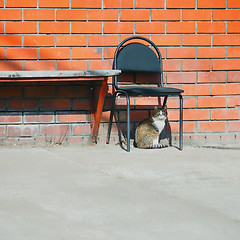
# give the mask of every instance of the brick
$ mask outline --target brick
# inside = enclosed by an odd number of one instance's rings
[[[8,61],[0,61],[0,70],[3,71],[13,71],[22,70],[22,61],[17,61],[12,60]]]
[[[239,83],[240,81],[240,71],[229,71],[228,74],[227,82],[232,83],[230,82],[234,82]]]
[[[87,121],[86,116],[86,114],[76,113],[57,113],[56,118],[56,122],[59,123],[72,123],[81,122],[85,122]]]
[[[184,122],[183,127],[183,132],[186,133],[194,133],[195,131],[196,123],[194,122]],[[170,125],[171,129],[171,133],[178,133],[179,131],[179,122],[171,122]]]
[[[37,136],[38,134],[38,126],[34,125],[9,125],[11,126],[7,126],[7,136],[14,137],[20,137]]]
[[[228,96],[228,107],[234,107],[232,108],[239,107],[240,105],[240,97],[238,96]]]
[[[120,37],[120,42],[126,39],[126,38],[134,36],[133,34],[121,34]],[[138,36],[141,36],[149,39],[150,38],[150,34],[138,34]],[[140,40],[136,39],[136,40],[133,41],[135,42],[144,43]]]
[[[179,1],[172,0],[168,0],[167,3],[166,7],[169,8],[195,8],[195,0],[177,0]]]
[[[39,98],[54,97],[55,95],[55,87],[49,86],[27,86],[29,87],[25,87],[24,96],[26,98]]]
[[[64,136],[69,134],[70,133],[70,129],[69,125],[63,124],[57,124],[55,125],[45,125],[41,126],[41,129],[40,130],[43,135],[48,136],[60,136],[64,137]]]
[[[74,85],[75,86],[61,86],[57,88],[57,97],[64,98],[69,98],[78,97],[76,98],[87,96],[87,87],[83,85],[82,86],[78,86]]]
[[[115,56],[114,55],[116,48],[114,47],[107,47],[107,45],[104,49],[104,59],[111,59]]]
[[[224,9],[226,10],[213,10],[213,20],[215,21],[232,20],[239,21],[240,11],[240,10],[228,10]]]
[[[202,84],[197,84],[199,85],[193,84],[186,84],[188,85],[184,85],[182,88],[184,91],[184,95],[191,96],[199,96],[210,95],[210,85]]]
[[[209,112],[211,112],[207,109],[184,109],[183,118],[184,121],[202,120],[208,120],[209,118]]]
[[[89,9],[88,12],[88,20],[91,21],[117,21],[118,19],[118,10],[114,9]]]
[[[57,70],[86,70],[87,68],[87,61],[85,60],[57,60]]]
[[[85,98],[81,98],[80,100],[79,98],[73,101],[73,110],[89,110],[90,108],[90,104],[89,99]]]
[[[182,12],[182,20],[185,21],[210,21],[211,19],[211,10],[198,10],[200,9],[196,10],[197,9],[193,10],[185,9]]]
[[[110,34],[115,33],[133,33],[134,27],[133,28],[133,23],[125,22],[105,22],[104,25],[104,33],[108,33],[106,34],[112,33]]]
[[[0,48],[0,59],[5,59],[5,48]]]
[[[197,48],[197,58],[209,58],[213,59],[214,58],[226,58],[226,47],[201,47]]]
[[[228,47],[228,58],[240,58],[240,47]]]
[[[2,22],[0,22],[0,32],[1,34],[4,33],[4,23]]]
[[[210,60],[198,60],[200,59],[196,60],[186,60],[186,59],[182,61],[182,70],[185,71],[210,71],[211,69],[211,64]]]
[[[213,121],[209,122],[199,122],[199,132],[207,132],[211,133],[218,132],[225,132],[226,130],[226,122],[220,121]]]
[[[167,83],[174,83],[178,84],[185,83],[195,83],[196,81],[196,73],[192,72],[171,72],[167,73]]]
[[[5,137],[6,135],[6,127],[4,126],[0,126],[0,137]]]
[[[87,44],[87,36],[85,35],[57,35],[56,38],[56,46],[70,46],[68,47],[73,46],[86,46]]]
[[[0,122],[6,124],[21,123],[22,121],[22,116],[18,114],[9,114],[7,115],[1,115],[0,118]]]
[[[198,0],[198,4],[197,7],[200,8],[226,8],[226,0],[210,0],[212,1],[206,0]]]
[[[22,10],[20,9],[0,9],[0,20],[3,21],[7,20],[8,22],[8,20],[12,21],[17,20],[22,20]]]
[[[0,0],[0,7],[4,7],[4,0]]]
[[[6,33],[37,33],[37,23],[35,22],[7,22],[6,25]]]
[[[72,25],[72,33],[100,33],[101,35],[102,31],[102,23],[100,22],[73,22]]]
[[[161,10],[157,9],[152,9],[152,21],[180,21],[181,17],[180,10],[171,9],[165,10],[159,9]]]
[[[119,9],[126,8],[133,8],[133,1],[125,0],[104,0],[104,8],[115,8]]]
[[[89,35],[89,46],[117,46],[118,44],[118,36],[116,35]]]
[[[240,8],[240,4],[239,0],[228,0],[228,8]]]
[[[7,109],[11,111],[13,110],[16,111],[22,111],[33,110],[37,110],[38,108],[38,100],[32,99],[19,99],[17,100],[13,99],[9,99],[8,102]]]
[[[222,82],[226,82],[226,72],[198,72],[198,83],[211,83]]]
[[[102,50],[101,48],[91,47],[82,47],[78,48],[73,48],[72,51],[72,58],[75,59],[101,59],[102,57]]]
[[[229,84],[216,84],[212,85],[212,95],[238,95],[240,92],[240,85],[238,84],[231,84],[227,83]]]
[[[239,33],[240,26],[240,22],[228,22],[228,33]]]
[[[40,100],[40,108],[46,110],[69,110],[71,107],[71,103],[69,99],[44,99]]]
[[[37,0],[17,0],[19,1],[13,0],[7,0],[6,3],[6,7],[9,8],[18,8],[16,7],[23,8],[32,8],[37,7]]]
[[[180,71],[181,67],[181,61],[179,60],[163,60],[163,71]]]
[[[225,95],[224,97],[213,96],[211,97],[207,96],[204,96],[206,97],[198,97],[198,108],[213,108],[226,107],[226,99]]]
[[[149,1],[141,0],[136,0],[136,8],[164,8],[164,2],[166,1],[162,0],[147,0]]]
[[[40,46],[38,47],[45,46],[49,46],[47,47],[53,46],[54,48],[55,44],[55,40],[53,35],[25,35],[24,38],[24,46],[31,47],[35,47]]]
[[[195,108],[196,106],[196,102],[195,98],[191,97],[184,96],[183,107],[186,108]],[[179,98],[177,97],[170,97],[169,99],[168,97],[167,104],[167,108],[169,109],[173,108],[178,109],[179,107]]]
[[[113,65],[113,61],[111,60],[91,60],[89,66],[89,70],[97,70],[95,69],[102,70],[111,69]]]
[[[239,110],[237,109],[212,109],[212,113],[211,118],[213,120],[228,120],[239,119]]]
[[[240,38],[239,34],[235,34],[221,35],[215,34],[217,35],[213,35],[213,46],[220,46],[220,45],[224,46],[228,46],[239,45],[240,39]]]
[[[87,10],[79,9],[58,9],[57,12],[56,17],[57,21],[63,21],[61,20],[68,21],[86,21],[87,19]]]
[[[197,33],[225,33],[226,31],[226,23],[220,22],[198,22],[197,25]]]
[[[167,58],[172,58],[176,59],[177,58],[181,59],[188,58],[195,58],[196,52],[195,54],[196,50],[195,52],[195,47],[168,47],[167,50]]]
[[[207,46],[207,45],[211,46],[211,36],[209,35],[194,35],[188,34],[190,35],[183,35],[183,46],[187,46],[185,45],[192,46]]]
[[[39,7],[42,8],[68,8],[69,6],[69,0],[61,0],[55,1],[43,0],[39,0]]]
[[[172,34],[170,35],[154,35],[152,36],[152,40],[156,45],[165,46],[180,46],[181,44],[181,36],[179,35]]]
[[[140,22],[142,23],[137,22],[136,25],[136,33],[164,33],[165,31],[165,24],[162,22]]]
[[[239,133],[240,129],[240,121],[229,121],[228,124],[228,129],[230,132],[234,132],[238,131]]]
[[[37,112],[35,113],[28,113],[24,115],[23,120],[24,123],[54,123],[54,113],[46,113],[40,114]]]
[[[132,110],[131,112],[130,110],[130,117],[131,121],[136,122],[138,122],[144,119],[149,117],[149,111],[145,110],[135,110],[137,111]],[[126,122],[127,118],[127,111],[124,110],[123,112],[123,110],[119,112],[119,121],[122,122]]]
[[[191,97],[185,97],[187,96],[184,97],[183,106],[185,108],[195,108],[196,106],[196,99]],[[168,102],[170,100],[169,98]]]
[[[135,101],[135,108],[138,109],[148,109],[152,107],[150,106],[157,106],[158,104],[158,99],[155,97],[143,97],[139,98],[136,98]],[[120,104],[124,106],[126,104],[126,100],[124,104],[124,99]],[[134,105],[134,101],[130,101],[131,105]]]
[[[33,60],[27,60],[29,61],[24,61],[24,70],[27,71],[25,70],[38,71],[44,71],[44,70],[46,71],[55,70],[55,62],[53,61],[43,61],[35,60],[31,61]]]
[[[82,1],[76,0],[72,0],[71,4],[72,8],[87,8],[85,9],[92,8],[100,8],[102,7],[101,0],[80,0]]]
[[[214,70],[239,70],[240,63],[240,59],[214,59],[213,61],[212,59],[213,69]]]
[[[70,57],[70,49],[68,48],[40,48],[40,59],[69,59]]]
[[[167,25],[167,33],[195,33],[195,23],[193,22],[168,22]]]
[[[8,48],[7,51],[7,59],[37,59],[37,49],[33,48]]]
[[[22,42],[22,39],[20,35],[19,36],[17,35],[18,36],[14,35],[9,35],[5,34],[7,35],[1,35],[0,42],[0,46],[4,47],[5,46],[21,46]]]
[[[73,133],[73,135],[90,135],[91,133],[91,129],[90,124],[76,124],[78,125],[73,125],[72,131]]]
[[[24,9],[24,19],[25,21],[32,20],[38,21],[47,20],[55,20],[55,10],[53,9]]]
[[[129,10],[124,9],[122,10],[121,11],[120,20],[123,21],[149,21],[150,17],[150,12],[149,10],[141,9],[127,9]]]
[[[70,31],[70,24],[67,22],[40,22],[39,25],[39,32],[42,33],[52,33],[50,34],[59,33],[69,33]]]

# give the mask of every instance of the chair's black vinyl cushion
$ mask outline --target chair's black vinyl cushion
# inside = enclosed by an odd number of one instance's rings
[[[119,87],[118,90],[121,90],[126,92],[131,96],[165,96],[172,95],[170,96],[179,95],[184,92],[183,90],[175,88],[161,87],[154,87],[136,86],[125,86],[123,87]]]
[[[161,73],[161,68],[158,57],[157,56],[154,51],[147,46],[143,44],[137,43],[130,43],[122,48],[117,56],[116,67],[121,70],[127,72],[146,72],[157,73]]]

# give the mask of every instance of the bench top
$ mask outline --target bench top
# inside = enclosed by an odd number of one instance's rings
[[[21,80],[22,79],[41,79],[52,78],[56,79],[61,78],[71,78],[75,79],[82,78],[97,78],[115,76],[120,74],[122,70],[85,70],[81,71],[0,71],[0,81],[16,81],[17,79]]]

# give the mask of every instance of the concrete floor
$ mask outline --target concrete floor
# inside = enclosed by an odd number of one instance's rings
[[[116,240],[151,240],[155,239],[180,240],[240,240],[240,150],[203,149],[187,147],[181,152],[174,148],[168,148],[156,150],[142,150],[132,148],[130,153],[125,152],[118,146],[96,146],[88,147],[64,146],[44,147],[0,147],[0,235],[3,240]]]

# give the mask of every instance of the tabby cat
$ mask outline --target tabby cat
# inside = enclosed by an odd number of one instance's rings
[[[155,106],[152,116],[148,118],[141,121],[136,129],[135,136],[135,146],[139,148],[145,148],[143,149],[150,148],[159,148],[163,146],[160,143],[159,137],[161,133],[165,126],[167,117],[167,108],[165,105],[164,107],[159,109]]]

